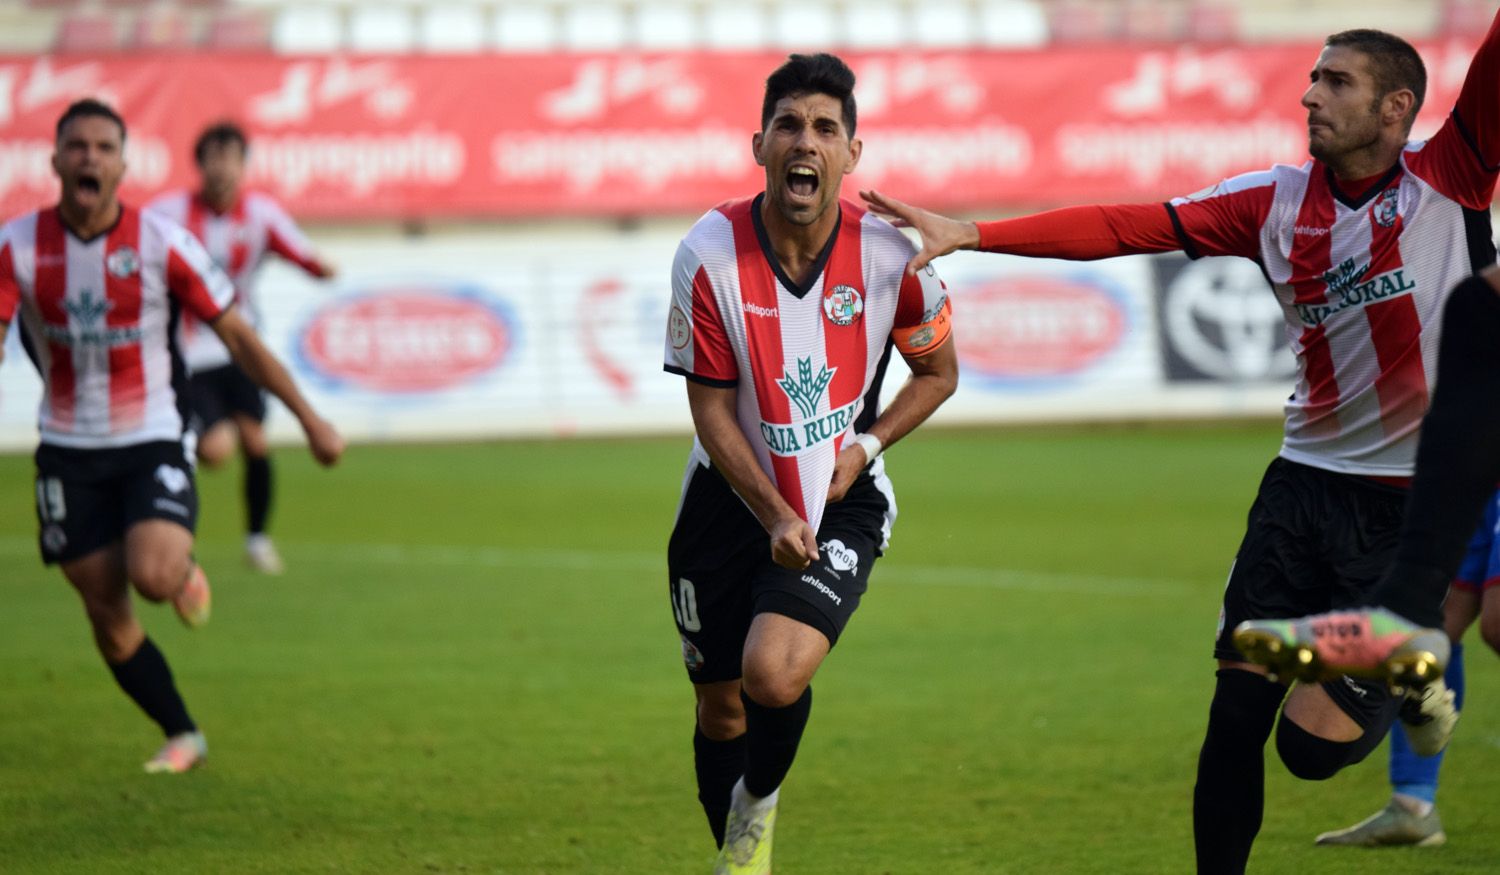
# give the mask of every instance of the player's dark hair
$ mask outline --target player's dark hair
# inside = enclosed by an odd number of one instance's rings
[[[1402,38],[1382,31],[1370,29],[1354,29],[1333,34],[1325,39],[1325,46],[1351,48],[1365,55],[1369,60],[1369,67],[1380,99],[1397,90],[1409,89],[1416,99],[1405,123],[1408,132],[1424,102],[1427,77],[1424,63],[1415,48]]]
[[[829,53],[808,54],[791,54],[787,61],[767,78],[762,108],[761,127],[765,129],[773,116],[776,104],[783,98],[810,94],[825,94],[840,101],[842,108],[842,119],[849,136],[853,137],[856,126],[856,106],[854,97],[855,75],[841,59]]]
[[[196,140],[193,151],[195,163],[201,166],[209,148],[226,146],[230,144],[238,144],[242,156],[248,152],[248,139],[243,129],[234,122],[221,121],[207,127]]]
[[[75,119],[89,117],[98,117],[107,119],[115,123],[120,131],[122,144],[126,137],[126,125],[121,116],[110,106],[94,98],[86,98],[75,101],[67,107],[56,123],[55,138],[60,140],[66,127]]]

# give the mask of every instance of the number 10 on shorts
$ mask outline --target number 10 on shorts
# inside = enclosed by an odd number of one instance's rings
[[[698,615],[695,588],[691,581],[684,578],[673,583],[671,595],[677,622],[681,629],[688,632],[696,632],[701,630],[701,622]]]

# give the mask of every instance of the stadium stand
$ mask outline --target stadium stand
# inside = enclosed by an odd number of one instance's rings
[[[1487,25],[1493,6],[1484,0],[1082,0],[814,0],[658,0],[376,0],[25,0],[0,4],[0,54],[202,49],[243,51],[268,49],[288,54],[359,53],[435,53],[659,50],[701,47],[720,50],[819,47],[882,49],[898,46],[999,48],[1106,42],[1274,42],[1312,39],[1359,19],[1418,39],[1473,32]]]

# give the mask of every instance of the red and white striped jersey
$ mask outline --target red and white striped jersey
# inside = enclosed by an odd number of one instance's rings
[[[1287,336],[1299,363],[1299,380],[1288,403],[1282,457],[1332,471],[1373,476],[1411,476],[1419,428],[1434,383],[1442,307],[1455,284],[1496,259],[1488,213],[1498,170],[1468,135],[1455,113],[1429,141],[1408,144],[1397,164],[1379,178],[1361,182],[1357,196],[1341,191],[1327,166],[1316,161],[1233,177],[1204,192],[1172,201],[1168,208],[1185,251],[1191,256],[1240,255],[1259,262],[1284,312]]]
[[[233,302],[233,288],[196,240],[184,229],[156,215],[125,206],[112,230],[89,241],[80,240],[65,227],[56,208],[24,214],[0,228],[0,321],[11,322],[19,311],[24,344],[45,382],[39,422],[43,443],[76,448],[116,447],[158,440],[180,440],[183,429],[175,388],[183,369],[170,330],[179,310],[206,322],[215,319]]]
[[[665,369],[705,384],[737,388],[737,419],[761,466],[791,507],[817,531],[836,457],[846,440],[875,420],[883,374],[892,344],[906,357],[919,357],[940,348],[950,337],[950,307],[944,285],[930,267],[912,278],[903,272],[915,249],[905,236],[888,223],[849,200],[840,201],[840,222],[811,272],[814,278],[805,288],[783,274],[759,219],[760,196],[724,203],[701,218],[680,244],[673,266],[673,293],[665,349]],[[695,439],[692,464],[709,464],[707,450]]]
[[[316,278],[325,275],[310,241],[278,202],[268,195],[257,192],[244,193],[227,211],[217,212],[198,195],[185,189],[160,195],[146,206],[148,210],[159,213],[190,231],[201,243],[216,264],[232,281],[242,317],[254,324],[258,324],[259,314],[253,295],[254,280],[268,254],[275,253]],[[192,318],[184,318],[179,327],[179,340],[187,364],[192,372],[222,366],[230,362],[229,352],[211,329]]]

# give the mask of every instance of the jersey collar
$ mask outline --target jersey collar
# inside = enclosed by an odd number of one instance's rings
[[[840,211],[839,219],[808,274],[810,278],[806,287],[797,283],[785,273],[771,246],[768,234],[763,224],[760,213],[764,196],[763,192],[755,197],[751,204],[750,212],[752,224],[764,258],[779,281],[789,292],[799,299],[804,298],[822,275],[842,229],[842,204],[837,205]]]

